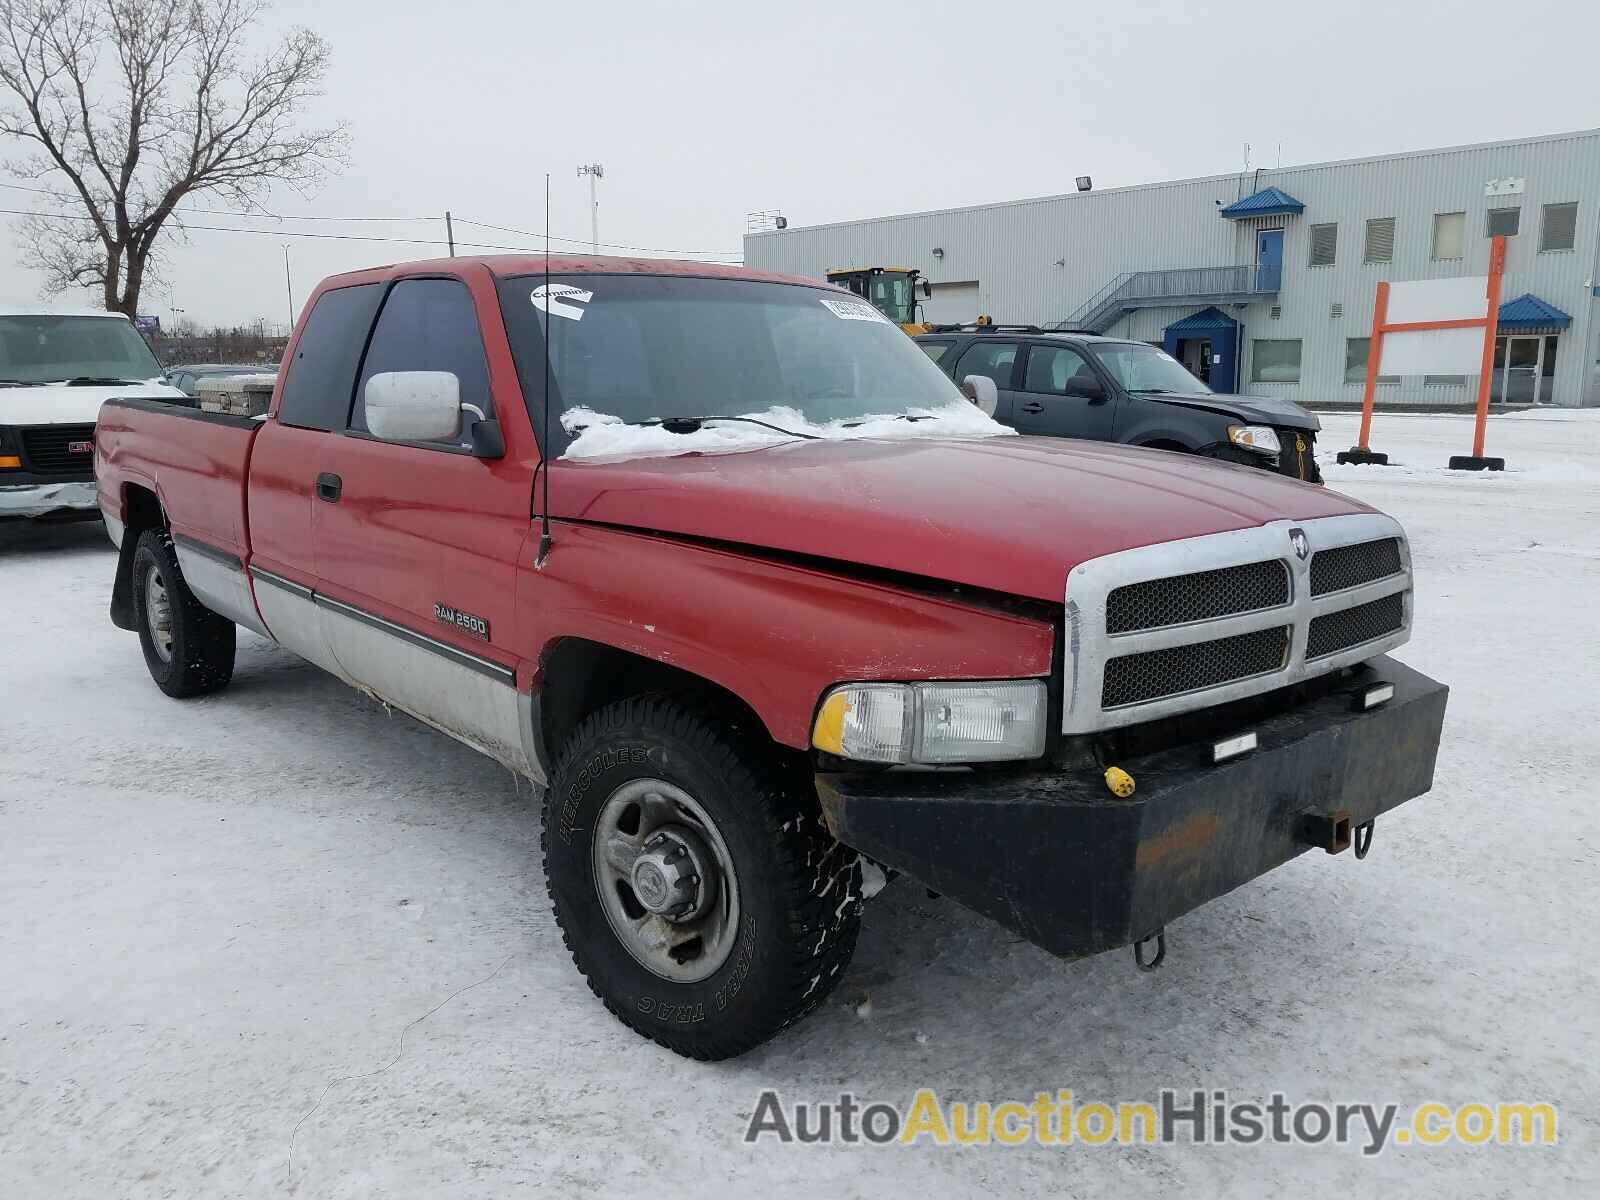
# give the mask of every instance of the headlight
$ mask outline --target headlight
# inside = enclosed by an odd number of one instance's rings
[[[1231,425],[1227,430],[1229,440],[1235,445],[1247,450],[1266,455],[1274,455],[1280,453],[1280,444],[1275,430],[1267,426],[1247,426]]]
[[[883,684],[879,683],[845,685],[831,690],[824,699],[815,722],[812,743],[817,749],[848,759],[865,762],[943,764],[1026,759],[1041,756],[1045,746],[1048,702],[1045,684],[1037,680],[966,683]]]

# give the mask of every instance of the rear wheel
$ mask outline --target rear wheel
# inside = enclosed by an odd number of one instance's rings
[[[596,995],[624,1024],[678,1053],[697,1059],[724,1059],[752,1049],[816,1007],[838,982],[854,948],[862,903],[859,857],[828,834],[806,774],[717,712],[683,699],[654,695],[623,701],[592,714],[567,741],[545,798],[543,842],[547,885],[568,949]]]
[[[169,696],[183,698],[221,690],[231,679],[236,651],[236,625],[199,604],[183,580],[171,539],[165,530],[156,528],[141,532],[135,551],[132,572],[135,623],[148,668],[156,684]]]

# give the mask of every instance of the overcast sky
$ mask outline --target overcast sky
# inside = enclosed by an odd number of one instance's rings
[[[779,209],[796,225],[1059,193],[1088,172],[1098,188],[1239,170],[1246,141],[1258,166],[1284,165],[1600,126],[1594,47],[1600,44],[1600,5],[1587,0],[1441,4],[1390,0],[1245,8],[1163,1],[1104,6],[1050,3],[539,3],[277,0],[262,37],[297,23],[317,29],[334,48],[326,95],[307,121],[348,120],[352,135],[350,167],[307,201],[283,192],[269,198],[274,212],[430,218],[413,224],[283,223],[284,230],[443,239],[443,214],[535,231],[543,226],[543,173],[552,174],[552,233],[588,238],[587,183],[575,175],[579,163],[600,161],[600,240],[611,243],[737,253],[749,211]],[[443,248],[195,231],[169,250],[170,292],[147,293],[142,308],[168,317],[173,303],[203,323],[285,319],[283,241],[290,241],[296,304],[322,275],[359,266],[430,256]],[[35,300],[40,281],[18,267],[15,217],[0,225],[0,303]],[[525,242],[517,237],[458,225],[458,241]],[[0,190],[0,208],[21,208],[42,198]],[[276,229],[261,217],[232,223]]]

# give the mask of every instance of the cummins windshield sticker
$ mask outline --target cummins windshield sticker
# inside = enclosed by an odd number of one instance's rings
[[[819,301],[839,318],[849,320],[873,321],[887,323],[887,319],[876,309],[869,304],[859,301],[823,298]]]
[[[531,292],[531,299],[535,308],[548,314],[574,320],[581,320],[594,293],[571,285],[551,284],[541,284]]]

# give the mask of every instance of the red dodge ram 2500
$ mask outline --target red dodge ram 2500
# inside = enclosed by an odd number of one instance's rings
[[[989,422],[901,331],[847,294],[811,281],[699,264],[596,258],[499,257],[384,267],[326,280],[306,306],[266,418],[220,416],[148,399],[107,401],[95,435],[98,497],[119,554],[111,619],[138,632],[152,676],[169,696],[215,691],[229,681],[241,625],[543,784],[546,885],[574,960],[606,1007],[637,1031],[684,1055],[719,1059],[753,1047],[815,1007],[842,975],[857,937],[865,859],[909,875],[1067,958],[1129,945],[1148,966],[1166,923],[1314,846],[1363,853],[1377,815],[1430,788],[1447,689],[1383,655],[1410,636],[1410,550],[1398,523],[1345,496],[1257,471],[1168,453],[1016,435]]]

